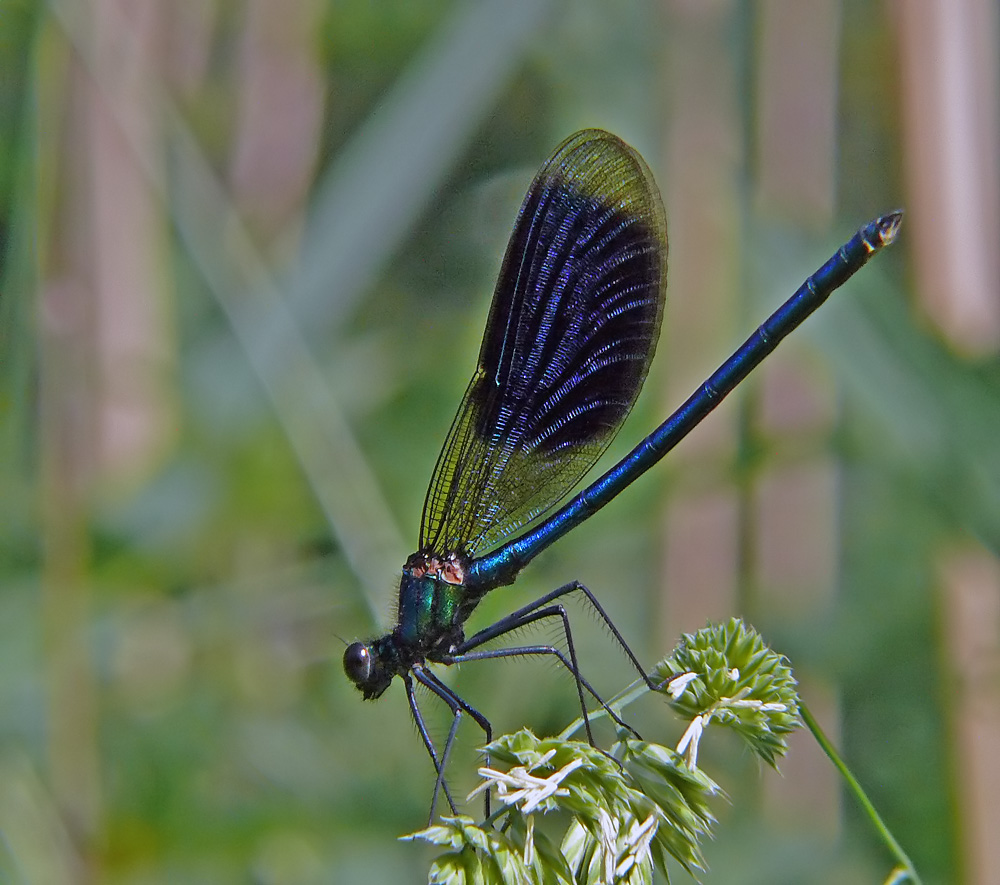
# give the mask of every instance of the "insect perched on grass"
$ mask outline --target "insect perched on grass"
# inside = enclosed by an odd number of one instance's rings
[[[423,508],[418,549],[405,562],[400,580],[397,624],[383,636],[349,645],[344,656],[345,671],[367,700],[380,697],[396,675],[403,679],[412,715],[437,772],[430,817],[442,788],[453,811],[456,807],[444,780],[445,768],[463,712],[472,718],[492,741],[490,720],[442,682],[428,666],[518,655],[553,655],[574,675],[588,738],[593,742],[584,693],[601,700],[581,673],[567,615],[559,599],[573,592],[584,594],[647,683],[645,671],[592,593],[578,581],[563,585],[467,638],[464,626],[485,593],[511,582],[538,553],[601,508],[673,448],[796,327],[897,234],[903,213],[894,212],[866,224],[813,275],[672,415],[619,462],[552,515],[536,522],[571,490],[611,442],[635,402],[650,365],[660,328],[665,293],[667,244],[664,214],[654,178],[638,153],[612,133],[586,129],[569,137],[544,164],[527,192],[504,257],[475,370],[435,466]],[[552,617],[561,620],[567,651],[547,644],[485,649],[484,645],[529,624]],[[433,744],[416,701],[413,682],[421,684],[447,703],[454,717],[441,752]]]

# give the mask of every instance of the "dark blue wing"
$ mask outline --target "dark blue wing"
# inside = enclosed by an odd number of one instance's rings
[[[648,370],[660,328],[664,300],[667,244],[663,209],[653,177],[638,153],[615,136],[600,130],[584,130],[566,140],[540,170],[527,193],[509,243],[495,291],[478,363],[438,460],[425,501],[420,536],[421,551],[473,553],[491,548],[564,497],[608,446],[633,405]]]

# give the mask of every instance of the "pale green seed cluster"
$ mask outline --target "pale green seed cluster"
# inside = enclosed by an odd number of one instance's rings
[[[488,746],[491,764],[478,770],[483,781],[470,797],[490,788],[502,807],[483,825],[466,816],[448,819],[406,838],[423,840],[447,849],[430,868],[430,883],[526,883],[615,883],[645,885],[652,882],[654,868],[663,870],[669,855],[693,875],[705,867],[700,845],[716,823],[708,803],[722,791],[697,765],[698,746],[709,725],[723,725],[736,731],[771,766],[786,749],[784,736],[800,724],[795,681],[785,658],[767,648],[758,633],[735,619],[684,636],[672,655],[657,665],[652,674],[672,708],[689,723],[676,749],[624,735],[609,755],[585,743],[557,738],[538,738],[527,729],[501,737]],[[629,689],[617,701],[624,706],[640,693]],[[546,827],[535,827],[541,815],[546,815]]]

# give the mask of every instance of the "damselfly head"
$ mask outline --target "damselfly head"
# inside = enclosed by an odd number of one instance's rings
[[[365,699],[377,699],[387,688],[391,682],[393,674],[385,669],[370,645],[360,642],[353,642],[345,651],[343,662],[345,673],[363,694]]]

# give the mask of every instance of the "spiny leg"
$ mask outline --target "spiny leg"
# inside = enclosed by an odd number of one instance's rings
[[[567,612],[561,604],[542,606],[553,599],[577,589],[582,589],[625,649],[630,659],[645,678],[641,667],[606,614],[587,589],[581,585],[567,584],[515,612],[472,636],[458,647],[456,653],[441,659],[446,663],[452,663],[533,654],[547,654],[555,656],[573,676],[577,687],[583,719],[588,739],[592,746],[596,746],[593,736],[583,690],[587,690],[618,725],[626,729],[638,738],[637,732],[616,714],[581,674]],[[561,619],[564,633],[571,660],[567,661],[560,649],[548,645],[524,646],[478,652],[470,651],[480,645],[542,619],[557,616]]]
[[[483,730],[488,744],[492,741],[492,725],[485,716],[446,685],[431,672],[420,665],[415,665],[412,671],[415,678],[444,701],[452,711],[453,719],[439,765],[435,762],[437,773],[430,813],[430,821],[433,821],[439,789],[443,788],[453,812],[457,813],[448,791],[444,775],[462,712],[468,713]],[[485,817],[490,818],[490,797],[487,789],[484,800]],[[486,753],[485,762],[489,766],[489,757]]]
[[[537,646],[520,646],[472,653],[447,661],[456,663],[533,655],[551,655],[557,658],[576,680],[597,702],[614,721],[617,725],[631,733],[635,737],[641,741],[641,737],[635,729],[621,718],[604,700],[601,696],[579,672],[575,672],[572,665],[557,647],[539,645]],[[596,746],[589,727],[589,715],[585,706],[581,706],[582,717],[591,745]]]
[[[508,626],[508,622],[514,622],[559,598],[574,592],[581,592],[606,625],[619,646],[624,652],[642,679],[651,690],[656,690],[660,687],[652,681],[611,619],[592,592],[584,585],[577,581],[572,581],[553,590],[470,637],[463,643],[460,649],[473,649],[516,628]]]
[[[439,786],[443,788],[445,795],[453,814],[457,814],[457,808],[443,779],[443,765],[438,756],[417,704],[412,682],[409,673],[404,672],[402,675],[412,716],[420,735],[431,758],[436,774],[436,778],[429,823],[432,822],[437,799]],[[446,746],[446,753],[450,743],[451,735]],[[435,693],[440,695],[435,689],[431,688]],[[421,684],[426,684],[422,679]]]
[[[581,674],[565,609],[559,604],[527,614],[515,622],[506,617],[502,619],[507,627],[499,636],[517,630],[543,618],[558,617],[562,619],[570,660],[557,647],[550,645],[525,645],[508,648],[489,649],[485,651],[464,651],[469,648],[475,648],[478,643],[470,645],[471,640],[459,646],[461,653],[448,656],[447,663],[461,664],[467,661],[481,661],[503,658],[517,657],[521,655],[553,655],[572,674],[580,704],[580,709],[583,715],[583,725],[587,732],[587,739],[592,746],[596,746],[590,726],[590,717],[587,712],[587,702],[583,695],[584,686],[608,712],[615,720],[624,725],[614,711],[610,709],[601,697]],[[489,639],[496,638],[491,635]]]

